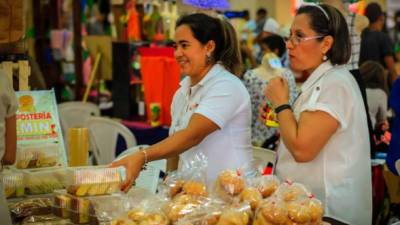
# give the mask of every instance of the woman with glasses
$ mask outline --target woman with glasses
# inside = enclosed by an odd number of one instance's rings
[[[301,88],[301,92],[291,109],[289,103],[289,94],[288,85],[285,79],[277,78],[271,80],[265,91],[266,96],[271,102],[275,109],[280,126],[281,140],[278,150],[278,160],[276,168],[276,173],[280,178],[302,183],[309,187],[315,196],[322,201],[325,206],[325,219],[332,224],[343,224],[364,225],[371,224],[372,214],[372,204],[370,152],[366,114],[364,109],[362,97],[356,82],[344,65],[348,62],[351,54],[351,46],[346,21],[338,10],[328,5],[307,4],[299,8],[292,24],[286,46],[289,52],[290,67],[295,71],[299,71],[307,78]]]

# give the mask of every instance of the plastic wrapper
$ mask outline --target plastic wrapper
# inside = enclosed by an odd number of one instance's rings
[[[208,198],[197,196],[184,194],[180,193],[182,194],[177,195],[173,200],[166,205],[165,210],[166,214],[173,224],[174,223],[178,221],[178,220],[200,208],[200,206],[205,204],[209,201]]]
[[[314,198],[302,198],[304,199],[300,199],[290,202],[287,203],[288,213],[289,218],[293,223],[302,224],[306,224],[317,225],[321,224],[323,215],[323,209],[322,205],[320,201]]]
[[[249,179],[248,178],[248,182],[249,186],[253,187],[259,190],[259,191],[264,199],[270,196],[277,190],[280,185],[280,183],[279,179],[275,176],[271,175],[266,175],[268,176],[259,176]]]
[[[40,169],[24,170],[25,183],[26,193],[29,194],[42,194],[53,193],[54,190],[61,189],[65,188],[65,182],[64,180],[66,176],[66,168],[53,168],[51,169],[47,168],[45,169]]]
[[[239,174],[237,172],[229,170],[225,170],[220,173],[215,182],[214,189],[216,196],[228,202],[233,202],[234,197],[238,196],[241,192],[245,189],[246,185],[244,177]]]
[[[62,218],[69,218],[70,216],[70,211],[72,198],[69,196],[65,194],[57,193],[55,193],[54,200],[53,211],[54,215],[55,215]]]
[[[160,188],[160,193],[168,199],[172,199],[179,194],[184,194],[207,197],[208,193],[206,179],[207,158],[203,155],[205,154],[200,153],[195,156],[193,161],[188,162],[184,162],[184,166],[179,170],[175,171],[168,175],[163,184]]]
[[[225,206],[225,202],[215,199],[209,199],[208,201],[201,205],[193,211],[187,214],[176,222],[177,225],[216,225],[219,220],[221,216],[223,210]]]
[[[58,145],[56,144],[38,144],[34,145],[19,145],[18,148],[16,162],[16,167],[19,169],[35,168],[50,167],[57,166],[61,166],[61,162],[59,161],[61,157],[59,154]]]
[[[2,183],[3,183],[4,193],[7,199],[8,198],[17,197],[21,197],[25,195],[24,178],[23,173],[19,172],[7,171],[3,171],[1,175]]]
[[[251,187],[246,187],[241,193],[239,197],[241,202],[248,202],[250,205],[252,210],[254,211],[258,208],[261,203],[263,198],[260,192],[257,188]]]
[[[85,167],[83,168],[71,168],[67,170],[66,186],[68,193],[78,196],[91,196],[109,194],[117,192],[120,190],[120,186],[123,181],[125,177],[125,171],[124,167],[113,168],[95,167]]]
[[[67,219],[65,219],[59,218],[53,215],[50,214],[48,215],[31,216],[26,218],[19,224],[22,225],[74,225]]]
[[[290,220],[289,221],[288,211],[287,207],[286,202],[276,196],[272,196],[264,200],[259,208],[257,209],[256,214],[254,218],[253,225],[274,225],[289,224]]]
[[[86,198],[71,198],[70,218],[73,223],[78,224],[85,224],[89,222],[90,201],[90,200]]]
[[[286,181],[280,185],[276,191],[276,195],[280,198],[287,202],[292,201],[294,201],[298,199],[306,198],[311,195],[307,189],[306,190],[305,186],[299,183],[295,183],[288,181]]]
[[[167,225],[171,223],[167,216],[162,209],[162,206],[166,204],[164,200],[161,199],[154,195],[152,196],[146,196],[141,199],[136,195],[142,191],[140,189],[135,193],[128,193],[128,201],[132,202],[132,200],[136,200],[134,207],[125,212],[112,221],[111,224],[130,224],[153,225]]]
[[[246,225],[251,224],[252,220],[252,214],[251,209],[249,204],[238,204],[240,205],[236,205],[229,207],[225,208],[220,217],[216,225]]]
[[[52,211],[52,200],[49,198],[34,198],[30,199],[24,199],[15,203],[10,204],[9,207],[11,214],[12,218],[16,221],[20,220],[26,217],[36,215],[41,215],[50,214]]]
[[[92,225],[105,224],[109,224],[113,219],[118,217],[122,213],[126,211],[126,204],[129,200],[127,196],[122,194],[114,194],[112,195],[106,195],[102,196],[90,197],[89,218],[89,223]]]

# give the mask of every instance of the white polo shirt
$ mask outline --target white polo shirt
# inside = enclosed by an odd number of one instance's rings
[[[355,80],[345,67],[333,67],[331,63],[327,61],[319,66],[306,81],[301,88],[302,92],[294,104],[294,115],[298,122],[302,111],[324,111],[337,120],[340,124],[338,129],[329,140],[315,159],[309,162],[303,163],[296,162],[282,141],[278,149],[278,161],[276,169],[276,174],[283,179],[287,178],[305,184],[317,198],[321,200],[325,206],[325,215],[343,222],[354,225],[370,225],[372,220],[372,200],[370,151],[366,115],[361,94]]]
[[[252,157],[251,144],[251,106],[249,94],[239,78],[227,71],[222,65],[216,64],[211,69],[206,75],[198,84],[191,86],[191,80],[188,76],[183,79],[180,84],[181,86],[177,91],[174,96],[171,108],[172,122],[170,130],[170,135],[175,132],[186,128],[193,113],[198,113],[214,122],[220,129],[215,131],[207,136],[201,143],[184,152],[180,156],[179,169],[185,169],[192,164],[188,163],[198,158],[198,153],[201,153],[208,158],[207,175],[207,182],[210,183],[218,176],[219,172],[225,169],[237,169],[243,166],[247,167],[251,166]]]

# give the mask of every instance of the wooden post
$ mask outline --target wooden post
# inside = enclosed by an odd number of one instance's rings
[[[30,90],[29,81],[29,77],[31,73],[31,69],[30,68],[27,60],[19,60],[17,66],[18,64],[19,74],[19,90],[22,91],[26,91]]]
[[[82,67],[83,69],[82,56],[82,47],[81,42],[82,44],[81,27],[81,12],[80,1],[74,0],[73,3],[73,16],[74,38],[74,60],[76,79],[75,94],[75,98],[78,99],[82,99],[82,93],[81,91],[83,87],[83,74]]]

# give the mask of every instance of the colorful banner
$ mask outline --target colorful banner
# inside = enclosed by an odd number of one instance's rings
[[[16,167],[20,169],[31,168],[49,167],[54,166],[67,166],[67,160],[58,114],[57,105],[55,97],[54,90],[47,90],[43,91],[21,91],[16,93],[18,99],[19,107],[16,117],[17,117],[17,154]]]

